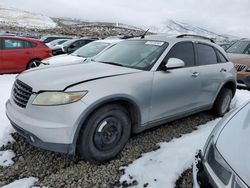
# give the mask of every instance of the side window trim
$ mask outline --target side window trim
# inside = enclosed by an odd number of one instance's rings
[[[193,51],[194,55],[193,53],[194,57],[194,66],[184,67],[182,68],[188,68],[197,66],[196,62],[197,60],[196,61],[196,56],[194,42],[192,41],[180,41],[182,42],[178,42],[173,45],[170,49],[166,55],[163,59],[159,66],[158,65],[157,71],[161,70],[162,65],[163,67],[164,61],[167,57],[169,54],[171,50],[171,49],[180,44],[189,43],[191,43],[193,48]]]

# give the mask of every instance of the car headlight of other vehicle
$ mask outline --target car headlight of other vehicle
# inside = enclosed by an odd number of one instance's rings
[[[224,184],[224,185],[228,185],[229,182],[231,178],[232,174],[232,172],[229,166],[221,155],[217,149],[214,145],[215,144],[211,143],[208,150],[207,149],[206,160],[214,172],[218,177]]]
[[[50,105],[60,105],[72,103],[78,101],[87,94],[87,91],[80,91],[78,92],[43,92],[37,95],[32,104],[35,105],[45,105],[43,106]]]

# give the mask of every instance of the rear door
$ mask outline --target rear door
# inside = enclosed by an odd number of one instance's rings
[[[183,114],[192,110],[195,110],[199,105],[197,99],[199,95],[201,87],[200,79],[196,75],[195,58],[194,47],[192,42],[182,42],[174,45],[163,61],[162,65],[167,63],[169,58],[177,58],[183,60],[186,66],[182,68],[172,69],[165,71],[158,70],[154,74],[153,84],[152,89],[152,96],[151,105],[150,120],[153,121],[164,119]]]
[[[216,96],[219,89],[221,85],[224,81],[226,75],[225,74],[228,68],[226,67],[227,63],[225,63],[225,58],[224,61],[220,62],[218,55],[215,48],[214,47],[204,43],[196,43],[195,46],[196,51],[197,55],[197,71],[201,80],[202,84],[202,88],[201,92],[199,96],[199,101],[204,105],[212,105],[213,101]]]
[[[2,54],[3,52],[2,58],[2,62],[3,70],[6,72],[19,72],[25,70],[28,63],[32,58],[33,56],[33,51],[31,48],[27,48],[27,42],[23,40],[19,39],[8,38],[4,38],[2,43],[3,45],[3,49]]]

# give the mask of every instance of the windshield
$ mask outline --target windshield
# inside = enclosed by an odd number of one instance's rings
[[[101,42],[97,41],[99,42],[92,42],[82,47],[75,51],[72,55],[74,55],[87,58],[92,57],[98,54],[104,49],[111,44],[106,42]]]
[[[248,46],[249,46],[250,42],[246,41],[239,41],[235,43],[226,50],[228,54],[229,53],[243,54]]]
[[[156,41],[134,40],[130,40],[132,41],[122,41],[98,55],[94,58],[94,61],[104,63],[113,64],[115,65],[127,67],[139,69],[146,70],[150,69],[158,59],[162,53],[166,48],[168,44],[164,42]]]

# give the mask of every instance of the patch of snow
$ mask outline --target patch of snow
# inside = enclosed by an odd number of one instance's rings
[[[13,8],[4,8],[0,7],[0,24],[3,25],[7,25],[23,27],[32,28],[37,28],[44,29],[55,28],[57,25],[51,18],[43,15],[32,13]]]
[[[11,159],[15,157],[15,153],[11,150],[7,150],[5,151],[0,151],[0,166],[5,167],[7,167],[15,163],[14,162],[14,161]]]
[[[3,188],[29,188],[33,186],[38,179],[33,177],[28,177],[30,178],[25,178],[17,180],[16,180],[13,182],[9,184],[2,187]]]
[[[0,100],[0,147],[3,145],[7,144],[9,142],[13,141],[13,139],[10,134],[13,132],[14,132],[14,130],[10,124],[10,123],[5,114],[5,104],[8,99],[9,99],[11,91],[12,86],[14,82],[16,75],[0,75],[0,91],[1,95]]]
[[[134,187],[143,187],[144,184],[148,183],[148,187],[152,188],[165,187],[172,188],[170,187],[175,187],[175,183],[178,178],[182,173],[184,171],[191,167],[195,154],[198,149],[202,149],[205,143],[207,138],[217,123],[221,119],[219,118],[200,126],[197,130],[189,134],[183,135],[181,138],[175,139],[169,142],[160,143],[160,149],[145,154],[140,158],[136,160],[131,164],[127,167],[120,167],[125,170],[125,174],[120,178],[120,182],[127,181],[127,183],[131,183],[135,180],[139,183]],[[235,97],[232,102],[231,108],[237,108],[244,103],[250,99],[250,92],[246,90],[237,90]]]

